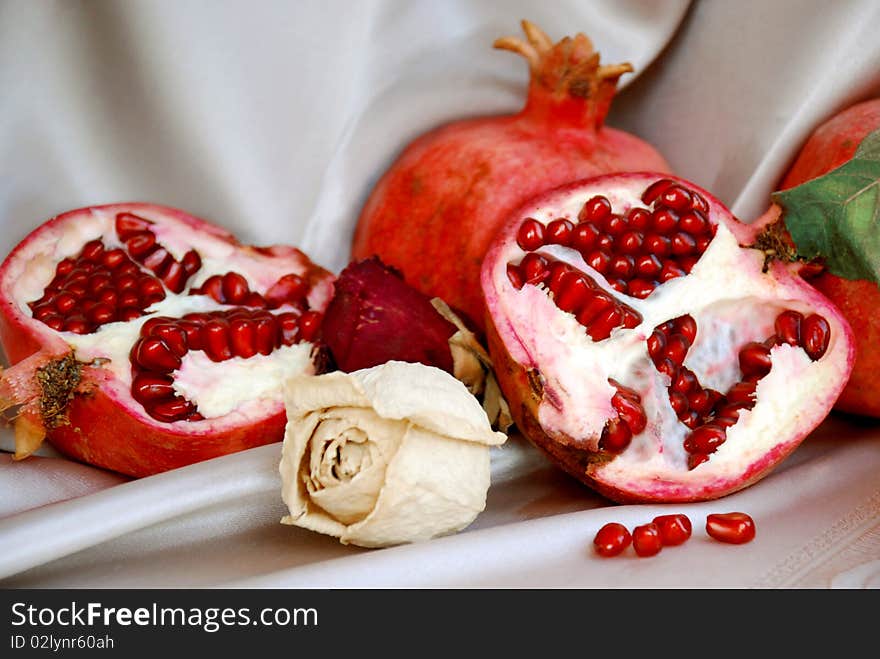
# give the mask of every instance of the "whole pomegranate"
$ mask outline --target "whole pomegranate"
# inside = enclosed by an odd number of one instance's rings
[[[846,279],[826,271],[808,280],[838,306],[852,327],[856,340],[856,360],[850,380],[837,402],[836,408],[851,413],[880,417],[880,387],[876,375],[880,368],[880,323],[876,311],[880,306],[880,289],[874,281]],[[806,142],[781,184],[781,189],[788,189],[827,173],[850,160],[861,142],[868,134],[880,128],[880,99],[873,99],[853,106],[839,113],[817,128]]]
[[[716,198],[685,180],[653,172],[600,176],[560,187],[530,200],[513,212],[487,252],[480,278],[487,308],[487,335],[496,374],[518,428],[561,467],[616,502],[710,500],[743,488],[764,476],[803,440],[826,416],[847,381],[853,362],[853,337],[846,321],[828,300],[798,276],[794,266],[766,261],[763,250],[748,248],[758,228],[738,222]]]
[[[287,375],[320,369],[320,351],[314,349],[322,312],[332,293],[332,276],[293,247],[246,247],[224,230],[175,209],[145,204],[118,204],[74,210],[50,219],[25,238],[0,265],[0,340],[12,367],[0,375],[0,409],[20,405],[15,424],[17,457],[27,456],[46,436],[57,449],[76,459],[134,476],[142,476],[282,439],[286,420],[280,385]]]
[[[429,296],[443,298],[451,307],[461,310],[481,329],[483,321],[482,298],[479,288],[480,264],[492,238],[511,211],[526,199],[542,191],[573,180],[605,173],[642,170],[669,171],[666,161],[652,146],[632,135],[603,125],[620,76],[633,70],[629,64],[601,65],[590,40],[582,33],[553,44],[549,37],[534,25],[523,20],[527,42],[511,36],[497,40],[494,45],[523,55],[529,63],[531,78],[525,107],[515,115],[485,117],[453,122],[426,133],[408,145],[372,191],[360,215],[353,241],[352,256],[356,260],[378,255],[385,263],[402,271],[408,283]]]

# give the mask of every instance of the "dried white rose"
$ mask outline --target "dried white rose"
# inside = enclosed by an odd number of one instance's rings
[[[469,525],[484,508],[490,480],[488,447],[504,443],[506,435],[491,430],[485,411],[461,382],[442,370],[424,365],[394,361],[352,373],[335,372],[319,376],[296,376],[286,384],[287,425],[280,466],[283,499],[291,513],[282,522],[338,537],[342,543],[375,547],[418,541],[458,531]]]

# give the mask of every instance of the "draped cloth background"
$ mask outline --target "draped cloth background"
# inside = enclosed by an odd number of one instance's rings
[[[851,103],[880,94],[880,45],[871,32],[880,21],[877,2],[673,0],[429,1],[212,2],[159,0],[93,3],[8,0],[0,6],[0,242],[3,255],[40,222],[70,208],[119,201],[148,201],[176,206],[225,226],[249,243],[296,243],[334,272],[345,265],[356,215],[372,184],[410,138],[444,121],[471,115],[515,111],[522,105],[527,73],[525,63],[489,47],[495,37],[519,33],[519,18],[529,18],[555,38],[581,30],[591,36],[607,62],[631,61],[637,74],[626,76],[608,122],[652,141],[680,174],[713,191],[746,222],[758,215],[803,138],[824,118]],[[469,529],[452,537],[375,552],[340,545],[332,538],[280,525],[279,445],[262,447],[135,482],[43,452],[43,456],[16,463],[0,452],[0,586],[219,586],[878,587],[880,577],[880,427],[869,421],[833,416],[773,474],[755,486],[719,501],[685,506],[615,506],[564,476],[517,436],[493,453],[493,481],[486,510]],[[590,552],[593,533],[608,520],[642,524],[660,512],[685,511],[695,523],[695,538],[650,560],[601,561]],[[759,538],[744,547],[723,546],[706,539],[700,528],[707,512],[746,510],[756,518]],[[3,431],[2,447],[11,449],[11,432]]]

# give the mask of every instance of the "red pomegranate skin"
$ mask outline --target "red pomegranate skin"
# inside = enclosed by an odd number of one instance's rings
[[[280,441],[284,434],[287,419],[282,401],[273,411],[255,422],[225,424],[223,428],[212,427],[202,432],[193,430],[191,424],[145,423],[144,416],[133,413],[130,400],[117,399],[112,387],[105,387],[113,378],[105,369],[84,365],[81,372],[80,384],[65,410],[68,423],[52,428],[47,436],[52,446],[69,458],[135,477],[144,477],[238,451]],[[33,328],[34,322],[17,310],[5,283],[0,288],[0,343],[9,363],[14,365],[40,351],[47,355],[61,357],[71,349],[59,335],[41,329],[41,339],[36,338]],[[92,208],[147,213],[152,209],[174,216],[191,227],[193,232],[211,235],[239,249],[252,249],[301,262],[310,269],[306,277],[320,292],[324,305],[332,289],[332,274],[309,261],[305,255],[292,247],[253,248],[241,244],[230,234],[219,227],[175,209],[147,204],[118,204]],[[0,283],[7,279],[9,269],[19,251],[43,229],[64,223],[82,209],[62,214],[48,221],[15,248],[0,268]]]
[[[597,68],[598,56],[583,33],[551,46],[545,34],[547,49],[532,66],[526,106],[515,115],[491,116],[453,122],[426,133],[409,144],[376,185],[360,214],[352,247],[353,260],[375,255],[403,272],[407,283],[429,296],[440,297],[463,312],[481,329],[485,326],[479,279],[480,266],[490,243],[507,216],[528,197],[570,181],[606,173],[643,170],[670,172],[668,163],[651,145],[631,134],[603,125],[619,75],[632,69],[627,65]],[[527,31],[537,29],[526,22]]]
[[[856,356],[853,371],[848,383],[837,402],[835,409],[845,412],[880,418],[880,386],[876,377],[880,368],[880,316],[876,313],[880,306],[880,288],[873,282],[865,280],[850,280],[825,272],[808,281],[839,307],[853,329],[856,345]],[[781,189],[788,189],[822,175],[850,160],[861,142],[868,134],[880,128],[880,98],[859,103],[841,112],[817,128],[808,139],[780,185]]]

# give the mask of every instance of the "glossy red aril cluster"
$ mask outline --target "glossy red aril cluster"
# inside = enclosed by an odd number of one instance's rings
[[[333,293],[334,277],[293,246],[246,246],[222,228],[172,207],[125,203],[75,209],[46,220],[21,241],[0,264],[0,341],[11,366],[0,372],[0,409],[15,409],[16,457],[23,460],[47,440],[68,457],[133,476],[143,476],[280,440],[285,430],[284,381],[289,376],[321,373],[329,366],[326,350],[319,340],[323,312]]]
[[[93,333],[98,327],[111,322],[133,320],[143,315],[144,309],[166,297],[165,290],[160,280],[144,271],[120,248],[106,250],[101,240],[91,240],[77,257],[63,259],[57,264],[55,276],[39,299],[29,303],[33,316],[55,330],[84,334]]]
[[[585,327],[588,335],[595,341],[607,339],[616,327],[635,328],[643,320],[639,313],[598,286],[593,278],[567,263],[535,253],[530,253],[525,255],[518,265],[508,264],[508,275],[513,285],[519,288],[526,284],[545,284],[557,307],[564,311],[574,313],[579,323]]]
[[[748,342],[739,349],[738,360],[742,379],[724,393],[702,387],[696,375],[683,364],[696,338],[697,323],[689,314],[659,325],[647,340],[648,352],[656,368],[670,378],[669,401],[679,420],[691,430],[684,440],[684,448],[689,453],[688,464],[691,470],[706,461],[726,440],[726,429],[736,424],[742,410],[752,410],[756,402],[755,392],[759,381],[771,371],[770,349],[774,346],[784,343],[803,348],[812,361],[822,358],[827,349],[830,338],[830,327],[825,319],[815,313],[806,317],[795,311],[788,310],[780,313],[775,322],[776,333],[763,342]],[[605,445],[606,450],[622,450],[625,446],[615,449],[615,445]]]
[[[559,245],[572,248],[580,252],[586,264],[607,278],[608,284],[617,292],[641,299],[647,298],[660,284],[689,273],[711,241],[716,230],[708,218],[708,203],[700,194],[669,179],[660,179],[648,187],[642,195],[643,207],[634,206],[621,213],[615,213],[608,198],[599,194],[587,200],[579,212],[577,225],[567,218],[554,219],[545,225],[531,217],[523,221],[517,234],[517,243],[527,254],[520,263],[508,265],[508,274],[515,285],[546,283],[546,278],[535,277],[549,267],[547,263],[536,265],[532,253],[548,245]]]
[[[637,556],[646,557],[658,554],[664,546],[675,546],[683,544],[691,536],[692,526],[688,517],[683,514],[669,514],[655,517],[650,523],[635,526],[631,533],[624,525],[617,522],[609,522],[599,529],[594,539],[595,552],[604,557],[612,557],[620,554],[632,545]]]
[[[153,418],[165,422],[203,420],[195,405],[175,392],[173,372],[181,367],[183,358],[189,351],[203,351],[214,363],[237,357],[248,359],[258,354],[268,355],[283,345],[293,345],[302,341],[314,341],[320,328],[320,314],[316,312],[286,312],[275,315],[260,309],[235,308],[230,310],[186,314],[182,318],[154,317],[145,322],[131,351],[132,373],[131,395]]]

